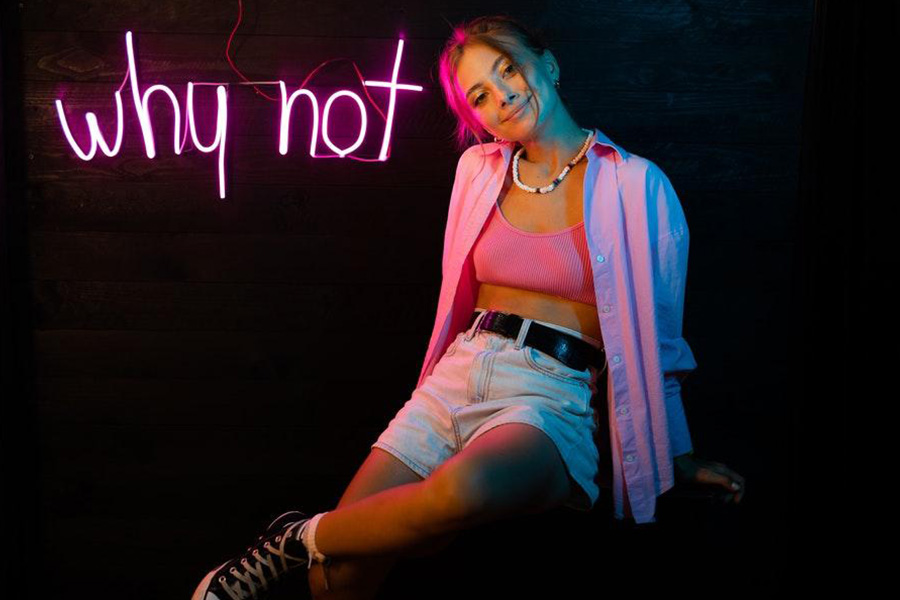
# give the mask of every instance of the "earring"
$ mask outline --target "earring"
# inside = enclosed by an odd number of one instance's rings
[[[555,86],[558,90],[560,87],[560,82],[558,78],[555,82]]]

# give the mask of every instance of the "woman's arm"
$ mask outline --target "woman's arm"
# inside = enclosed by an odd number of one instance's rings
[[[744,478],[722,463],[705,460],[695,456],[681,398],[681,382],[697,365],[689,346],[682,336],[682,327],[689,248],[689,231],[680,201],[670,181],[660,168],[651,162],[648,172],[648,197],[655,200],[648,210],[654,210],[658,227],[653,259],[654,267],[654,292],[662,370],[665,380],[667,412],[676,482],[690,484],[709,485],[726,489],[718,495],[720,501],[739,503],[745,491]]]
[[[654,311],[656,315],[657,335],[660,353],[660,368],[663,373],[666,410],[671,450],[674,456],[683,455],[692,451],[693,445],[681,397],[681,383],[697,366],[692,350],[682,334],[682,327],[690,240],[688,227],[680,201],[669,179],[661,169],[651,161],[646,174],[647,217],[651,242],[651,257],[653,272]]]

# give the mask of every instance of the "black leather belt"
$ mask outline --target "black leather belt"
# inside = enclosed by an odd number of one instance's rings
[[[596,348],[586,341],[533,321],[525,337],[524,345],[532,347],[554,357],[571,368],[583,370],[592,365],[599,368],[602,363],[603,348]],[[513,339],[518,337],[524,318],[518,315],[488,310],[476,329],[491,331]],[[467,329],[471,327],[480,313],[475,311]]]

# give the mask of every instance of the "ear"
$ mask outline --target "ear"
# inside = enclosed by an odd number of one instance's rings
[[[541,55],[540,60],[549,75],[553,81],[559,77],[559,66],[557,61],[551,50],[545,49]]]

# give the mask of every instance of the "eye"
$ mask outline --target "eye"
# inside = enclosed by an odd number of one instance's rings
[[[473,106],[478,107],[481,102],[481,100],[484,95],[485,94],[480,94],[480,95],[476,97],[473,103]],[[504,70],[504,74],[505,74],[509,73],[511,68],[514,72],[515,71],[515,67],[513,64],[509,64]]]

